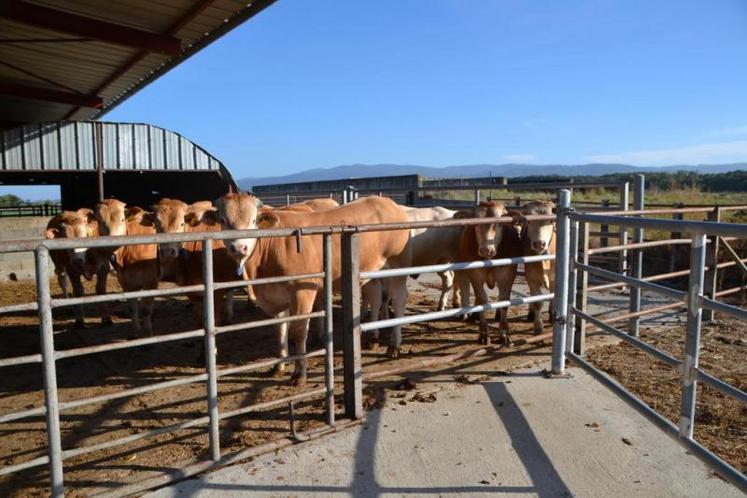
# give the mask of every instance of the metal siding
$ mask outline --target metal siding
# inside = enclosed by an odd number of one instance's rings
[[[39,134],[38,125],[27,125],[23,127],[24,144],[23,142],[23,165],[24,169],[42,169],[41,154],[41,148]]]
[[[43,159],[44,169],[60,169],[59,153],[59,136],[57,131],[57,127],[55,123],[45,123],[41,125],[41,136],[43,152]]]
[[[8,170],[18,170],[23,169],[23,164],[22,143],[23,133],[22,128],[16,128],[5,132],[5,142],[6,146],[5,155],[7,163],[6,168]]]
[[[134,125],[134,137],[135,169],[150,169],[149,162],[148,146],[149,132],[149,126],[140,124]]]
[[[94,128],[93,124],[89,122],[80,122],[78,125],[78,132],[77,143],[78,151],[79,169],[84,170],[95,170],[96,168],[94,152],[95,141]]]
[[[191,170],[195,169],[194,159],[193,152],[194,145],[183,137],[180,137],[180,142],[182,165],[182,169],[187,170]]]
[[[106,123],[102,124],[103,132],[103,158],[104,168],[108,170],[114,170],[118,168],[117,153],[117,133],[115,124]]]
[[[179,136],[172,132],[166,130],[165,135],[165,169],[172,170],[180,170],[179,145]]]
[[[163,130],[159,128],[151,127],[149,129],[151,144],[151,169],[165,169],[164,162],[164,149]]]
[[[118,150],[118,154],[120,169],[134,169],[133,152],[133,138],[132,127],[128,124],[120,124],[119,129]]]
[[[62,162],[61,169],[68,170],[76,169],[75,132],[74,123],[63,123],[60,128],[61,150],[61,158]]]

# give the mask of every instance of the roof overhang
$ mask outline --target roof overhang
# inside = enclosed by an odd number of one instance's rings
[[[117,106],[129,97],[218,38],[265,9],[277,0],[160,0],[157,4],[147,0],[115,0],[104,2],[96,0],[3,0],[0,6],[0,128],[11,128],[22,124],[49,121],[95,119]]]

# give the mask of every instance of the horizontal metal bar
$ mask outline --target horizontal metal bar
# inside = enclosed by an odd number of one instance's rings
[[[61,359],[91,354],[109,351],[162,343],[200,337],[204,335],[204,329],[198,329],[189,331],[137,339],[99,345],[63,350],[59,350],[55,352],[55,359]]]
[[[298,315],[293,315],[249,322],[216,327],[214,332],[217,334],[250,329],[272,325],[320,317],[324,317],[325,313],[323,310],[306,314]]]
[[[256,286],[257,285],[280,283],[289,282],[303,279],[320,278],[324,277],[324,272],[317,272],[313,273],[310,273],[284,276],[270,277],[245,280],[240,280],[225,282],[214,282],[214,289],[217,290],[230,288],[243,287],[250,285]]]
[[[648,241],[636,243],[632,243],[621,245],[602,247],[590,249],[588,252],[589,255],[592,255],[611,252],[615,252],[628,249],[636,249],[658,247],[662,246],[690,244],[692,239],[668,239],[666,240],[662,240]]]
[[[626,320],[658,313],[672,309],[680,308],[686,306],[686,303],[682,302],[677,302],[645,309],[640,311],[621,314],[602,320],[603,322],[608,324]]]
[[[220,377],[257,370],[264,368],[269,368],[282,363],[290,363],[304,359],[308,359],[324,355],[326,351],[325,349],[319,349],[300,355],[294,355],[281,358],[275,358],[266,360],[256,361],[249,364],[223,369],[217,371],[217,377]]]
[[[613,335],[653,356],[672,367],[677,368],[681,365],[681,361],[662,351],[635,337],[617,329],[597,318],[574,307],[570,310],[578,317],[587,321],[600,329]]]
[[[504,308],[511,306],[540,302],[549,301],[554,298],[554,294],[550,293],[501,301],[480,305],[449,309],[445,310],[403,317],[368,322],[361,324],[361,331],[364,332],[393,326],[424,322],[479,312],[494,310]]]
[[[591,231],[590,230],[589,235],[594,237],[609,238],[620,238],[620,234],[616,232],[609,232],[595,231]]]
[[[747,310],[739,307],[713,300],[703,296],[699,296],[699,303],[701,307],[721,313],[727,314],[737,318],[743,321],[747,321]]]
[[[0,359],[0,368],[4,367],[20,365],[34,363],[40,363],[42,360],[41,354],[35,354],[16,357]]]
[[[747,477],[738,470],[693,439],[686,438],[679,441],[704,462],[714,468],[716,473],[735,486],[743,493],[747,495]]]
[[[614,224],[651,230],[674,231],[722,236],[732,236],[740,238],[747,238],[747,225],[715,222],[682,220],[653,219],[637,217],[628,217],[581,213],[570,213],[571,218],[575,221],[594,223]]]
[[[19,472],[23,470],[48,464],[49,462],[49,456],[43,456],[28,461],[13,465],[7,466],[0,468],[0,476],[14,473]]]
[[[703,371],[700,367],[696,367],[695,369],[698,381],[700,381],[718,390],[724,394],[733,397],[743,404],[747,404],[747,393],[713,376]]]
[[[84,304],[90,304],[140,298],[167,296],[177,295],[204,291],[204,284],[195,284],[195,285],[167,288],[163,288],[115,293],[68,298],[56,298],[51,300],[51,304],[53,308],[63,307]]]
[[[42,406],[31,409],[15,412],[0,415],[0,423],[5,423],[25,418],[39,416],[46,414],[46,406]]]
[[[737,286],[739,287],[734,287],[727,289],[722,290],[715,293],[713,297],[720,297],[740,292],[747,290],[747,286]]]
[[[26,303],[6,306],[0,307],[0,315],[20,312],[27,311],[36,311],[38,308],[38,304],[35,302],[29,302],[31,303]]]
[[[207,379],[207,374],[205,373],[174,380],[157,383],[98,396],[63,402],[59,402],[60,410],[68,410],[82,406],[104,402],[125,397],[134,396],[162,389],[200,382]]]
[[[222,420],[244,414],[273,408],[297,401],[326,394],[326,387],[322,387],[305,392],[285,397],[279,399],[256,404],[220,413],[220,419]]]
[[[360,273],[360,277],[364,279],[387,278],[391,277],[415,275],[426,273],[433,273],[447,271],[456,271],[483,268],[489,268],[520,264],[530,263],[553,260],[556,258],[554,254],[529,256],[465,262],[440,264],[401,268],[387,269]]]
[[[576,268],[605,279],[627,283],[629,285],[662,294],[675,300],[683,301],[686,297],[688,293],[630,277],[614,272],[588,265],[579,262],[575,262]]]
[[[649,276],[642,278],[639,280],[649,282],[663,280],[689,275],[690,271],[689,269]],[[629,285],[622,282],[614,282],[614,283],[592,286],[588,287],[587,292],[597,291],[610,289],[620,287],[625,287]]]

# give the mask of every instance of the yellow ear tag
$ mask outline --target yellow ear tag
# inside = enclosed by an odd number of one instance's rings
[[[94,232],[92,227],[87,227],[87,236],[90,237],[94,237]]]

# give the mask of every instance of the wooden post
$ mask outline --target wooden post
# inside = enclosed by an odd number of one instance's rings
[[[341,256],[342,271],[343,327],[343,370],[345,411],[348,418],[359,419],[363,417],[362,390],[361,339],[361,326],[360,307],[361,303],[359,265],[359,235],[354,233],[341,234],[342,239]]]

